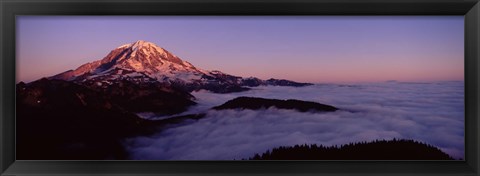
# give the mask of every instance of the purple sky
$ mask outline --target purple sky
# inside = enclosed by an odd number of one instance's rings
[[[346,16],[246,17],[227,17],[160,16],[156,17],[141,16],[131,17],[95,16],[71,17],[49,16],[18,16],[17,21],[17,81],[28,82],[75,68],[85,63],[101,59],[118,46],[138,40],[145,40],[155,43],[196,66],[208,70],[219,70],[230,74],[247,77],[252,76],[267,79],[271,77],[310,82],[364,82],[394,80],[403,81],[419,81],[464,80],[464,16]]]

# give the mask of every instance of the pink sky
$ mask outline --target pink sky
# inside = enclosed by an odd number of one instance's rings
[[[111,50],[123,44],[141,40],[153,42],[198,67],[209,70],[219,70],[230,74],[247,77],[252,75],[263,79],[276,78],[307,82],[364,82],[394,80],[401,81],[425,81],[464,80],[463,16],[370,16],[262,17],[161,17],[97,17],[19,16],[17,20],[17,81],[28,82],[76,68],[82,64],[103,58]]]

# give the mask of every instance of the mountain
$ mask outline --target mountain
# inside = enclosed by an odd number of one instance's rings
[[[199,79],[204,73],[196,68],[191,64],[179,58],[166,50],[152,43],[140,40],[134,43],[123,45],[113,50],[105,57],[101,60],[96,61],[82,65],[76,69],[65,72],[55,76],[53,78],[68,80],[82,81],[86,79],[93,79],[98,77],[103,78],[128,78],[133,79],[141,77],[147,78],[147,80],[138,80],[145,81],[150,79],[154,80],[177,79],[188,81],[192,79]]]
[[[144,112],[153,113],[160,116],[177,114],[186,111],[190,106],[195,105],[195,97],[189,93],[195,90],[205,89],[218,93],[225,93],[249,90],[247,81],[254,79],[258,81],[257,85],[274,85],[303,86],[303,83],[279,80],[279,83],[256,78],[248,79],[223,73],[219,71],[206,71],[198,68],[174,55],[166,50],[152,43],[143,41],[138,41],[134,43],[123,45],[113,50],[103,59],[82,65],[76,69],[67,71],[48,78],[43,78],[26,84],[21,82],[16,85],[17,159],[124,159],[128,157],[123,145],[124,139],[136,136],[149,134],[162,128],[163,126],[182,122],[186,119],[201,119],[203,114],[182,116],[162,121],[152,121],[141,118],[137,113]]]
[[[152,83],[160,83],[185,90],[186,91],[191,91],[203,89],[218,93],[225,93],[249,90],[246,86],[253,87],[263,85],[290,86],[306,86],[312,84],[306,83],[302,83],[286,80],[276,79],[262,80],[254,77],[248,78],[244,78],[227,74],[217,70],[209,71],[197,68],[190,63],[181,59],[165,49],[160,47],[153,43],[140,40],[133,43],[123,45],[113,50],[105,58],[93,62],[84,64],[74,70],[70,70],[51,77],[49,79],[58,79],[75,82],[95,87],[101,87],[105,88],[117,81],[122,80],[126,80],[137,84]]]

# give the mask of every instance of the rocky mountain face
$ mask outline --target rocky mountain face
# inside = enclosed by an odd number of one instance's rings
[[[107,56],[100,60],[85,64],[74,70],[70,70],[51,77],[49,79],[58,79],[71,81],[96,87],[106,87],[120,80],[127,80],[139,84],[157,82],[187,91],[191,91],[203,89],[218,93],[225,93],[249,90],[246,86],[252,87],[263,85],[292,86],[306,86],[312,84],[306,83],[299,83],[291,81],[274,79],[264,80],[252,77],[250,78],[244,78],[227,74],[220,71],[208,71],[197,68],[188,62],[183,60],[164,49],[152,43],[140,40],[131,44],[123,45],[111,51]]]

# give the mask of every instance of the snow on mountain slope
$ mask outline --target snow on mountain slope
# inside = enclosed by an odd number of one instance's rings
[[[68,71],[55,76],[53,77],[65,80],[69,80],[88,79],[104,75],[122,75],[122,70],[141,73],[150,78],[160,81],[167,79],[175,80],[176,79],[180,79],[184,81],[189,81],[193,79],[199,79],[204,73],[198,70],[191,64],[179,58],[166,50],[152,43],[140,40],[134,43],[123,45],[113,50],[105,57],[101,60],[85,64],[74,70]]]
[[[208,71],[197,68],[188,62],[183,60],[166,50],[153,43],[140,40],[133,43],[123,45],[114,49],[103,59],[82,65],[76,69],[67,71],[51,77],[51,79],[58,79],[79,82],[88,82],[95,81],[99,85],[105,83],[110,85],[112,81],[125,80],[132,81],[136,83],[157,82],[171,84],[189,91],[204,89],[219,93],[226,93],[230,92],[248,90],[242,86],[276,85],[276,82],[261,80],[257,78],[250,78],[244,79],[241,77],[226,74],[220,71]],[[288,86],[303,86],[307,83],[298,83],[286,80],[290,84],[281,84]],[[250,83],[255,79],[254,84]]]

